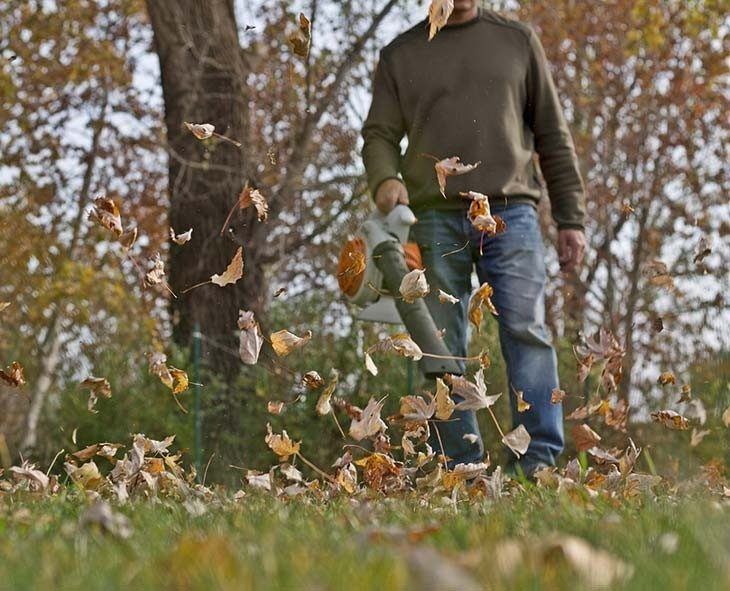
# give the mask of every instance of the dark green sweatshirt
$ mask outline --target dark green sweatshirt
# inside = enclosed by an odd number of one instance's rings
[[[402,178],[408,190],[411,204],[415,211],[425,207],[458,208],[468,206],[458,193],[472,190],[488,195],[491,203],[512,202],[537,202],[542,194],[532,153],[537,152],[551,203],[553,216],[560,228],[582,228],[584,221],[584,189],[573,144],[540,41],[530,27],[486,9],[482,9],[474,20],[444,28],[429,43],[427,20],[423,21],[400,35],[382,50],[375,75],[372,105],[362,131],[364,142],[362,153],[372,196],[383,181],[389,178]],[[434,169],[434,160],[423,153],[443,158],[457,156],[467,165],[481,160],[481,165],[471,173],[447,178],[446,200],[440,193]],[[405,133],[409,139],[406,153],[401,156],[400,143]]]

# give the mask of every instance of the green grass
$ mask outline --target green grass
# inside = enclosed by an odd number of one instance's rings
[[[523,565],[500,575],[497,557],[508,539],[539,540],[553,532],[575,535],[633,566],[634,574],[627,582],[610,587],[618,589],[730,589],[730,506],[717,500],[693,496],[678,500],[641,500],[617,506],[533,488],[527,492],[518,490],[496,503],[485,501],[461,502],[457,509],[435,497],[427,507],[414,498],[377,498],[323,502],[310,499],[282,501],[250,491],[240,502],[209,503],[205,515],[192,516],[181,504],[169,502],[139,502],[115,508],[130,518],[135,532],[124,541],[96,530],[80,530],[77,518],[86,505],[82,495],[73,491],[48,498],[19,495],[0,497],[0,589],[135,590],[293,589],[320,590],[358,589],[401,590],[445,588],[434,583],[436,574],[412,560],[414,553],[437,551],[426,563],[431,566],[448,565],[459,569],[484,589],[587,589],[575,572],[551,556],[541,563],[523,555]],[[405,541],[388,534],[433,524],[438,528],[418,541]],[[668,533],[679,541],[675,550],[662,543]]]

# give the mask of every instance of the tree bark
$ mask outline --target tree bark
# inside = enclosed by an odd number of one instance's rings
[[[160,63],[169,153],[170,224],[178,233],[193,228],[192,240],[183,246],[171,244],[170,263],[170,286],[178,297],[172,299],[173,337],[181,346],[189,345],[192,329],[198,322],[204,336],[203,353],[206,364],[229,384],[238,373],[242,363],[228,351],[237,349],[235,334],[238,312],[242,308],[261,313],[266,288],[252,228],[256,222],[251,208],[238,217],[230,232],[221,238],[220,231],[227,214],[250,175],[244,153],[247,131],[247,106],[246,69],[239,42],[232,0],[178,0],[174,2],[147,0],[147,6],[154,33],[155,46]],[[215,285],[203,285],[183,295],[185,289],[224,271],[240,245],[244,248],[244,278],[236,284],[221,288]],[[185,128],[184,122],[214,124],[216,132],[244,143],[242,148],[215,137],[201,141]],[[219,350],[210,348],[211,341],[219,344]]]

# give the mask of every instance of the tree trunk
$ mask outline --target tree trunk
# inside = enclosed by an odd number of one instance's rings
[[[229,351],[237,349],[235,333],[239,308],[261,313],[266,286],[251,229],[256,222],[251,208],[235,219],[231,231],[221,238],[220,230],[228,212],[236,200],[249,174],[244,156],[247,133],[247,95],[245,66],[239,42],[232,0],[178,0],[174,2],[147,0],[147,6],[154,32],[155,45],[160,63],[169,153],[170,224],[178,233],[193,228],[192,240],[183,246],[171,245],[169,284],[178,297],[172,301],[174,339],[181,345],[188,346],[194,325],[198,322],[204,335],[203,354],[208,366],[229,384],[236,376],[242,363]],[[203,285],[183,295],[183,290],[225,270],[240,245],[244,247],[244,278],[236,284],[221,288],[215,285]],[[201,141],[185,128],[184,122],[214,124],[216,132],[244,143],[242,148],[216,137]]]

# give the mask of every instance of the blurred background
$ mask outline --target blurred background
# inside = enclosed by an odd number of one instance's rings
[[[266,468],[274,462],[264,443],[267,422],[301,440],[308,457],[326,467],[336,458],[343,442],[330,417],[318,418],[300,379],[305,371],[340,372],[337,394],[357,405],[387,395],[388,409],[395,412],[400,395],[421,388],[417,374],[404,358],[380,356],[377,379],[365,371],[362,351],[392,329],[356,321],[337,288],[336,267],[340,247],[372,210],[360,157],[360,128],[368,109],[372,75],[380,47],[427,15],[427,2],[411,0],[194,1],[88,0],[0,0],[0,301],[11,304],[0,312],[0,366],[21,362],[27,383],[19,389],[0,384],[0,465],[27,456],[46,466],[59,450],[71,451],[97,441],[126,442],[137,431],[157,439],[174,433],[191,460],[210,461],[209,479],[230,483],[240,478],[238,467]],[[535,26],[547,52],[580,159],[588,194],[588,260],[577,277],[560,275],[548,207],[542,209],[550,269],[548,317],[558,351],[567,412],[594,399],[600,377],[597,370],[579,384],[572,346],[604,327],[625,347],[622,382],[610,398],[630,404],[628,435],[650,450],[656,468],[669,478],[730,460],[728,438],[717,428],[697,444],[688,433],[671,433],[648,419],[652,410],[672,408],[694,418],[700,430],[720,425],[730,399],[728,124],[730,19],[723,0],[504,1],[483,4]],[[238,309],[253,310],[265,331],[314,332],[311,344],[281,359],[265,346],[258,366],[243,366],[238,356]],[[118,202],[125,228],[138,227],[138,239],[128,254],[85,216],[96,197],[104,195]],[[145,352],[162,351],[199,386],[200,412],[195,413],[195,385],[178,396],[186,414],[148,368]],[[481,335],[472,335],[474,353],[488,348],[493,364],[486,374],[490,391],[508,393],[494,319],[487,318]],[[236,213],[223,237],[218,231],[246,181],[259,188],[270,203],[269,221],[259,223],[251,209]],[[204,286],[182,295],[185,288],[222,271],[239,246],[244,247],[244,278],[233,287]],[[160,252],[175,295],[142,285],[139,269]],[[114,393],[90,414],[80,382],[89,375],[107,377]],[[308,56],[296,55],[288,41],[301,11],[313,22]],[[242,143],[201,142],[183,128],[184,121],[214,124],[219,132]],[[493,427],[484,416],[483,432],[494,462],[504,458]],[[179,233],[193,227],[192,241],[181,246],[169,241],[170,225]],[[625,447],[627,432],[602,430],[606,444]],[[266,412],[269,400],[292,401],[278,417]],[[503,424],[510,423],[506,397],[495,408]],[[692,401],[678,403],[682,385],[691,385]],[[670,370],[677,382],[661,387],[657,377]]]

